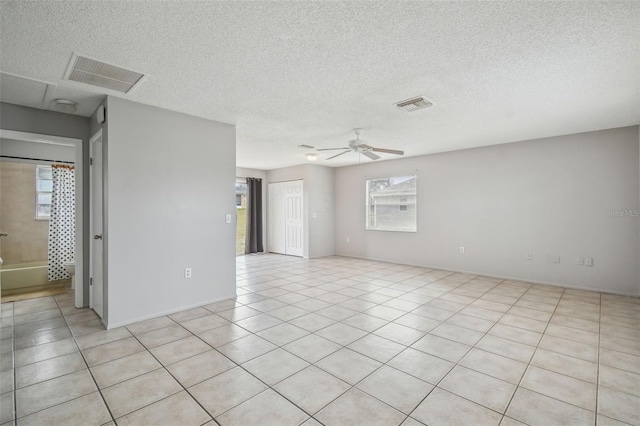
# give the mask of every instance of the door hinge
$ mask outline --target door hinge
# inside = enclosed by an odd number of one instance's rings
[[[90,160],[89,164],[92,165],[93,165],[93,158],[90,158]]]
[[[90,281],[90,287],[93,283],[93,279],[91,276]]]

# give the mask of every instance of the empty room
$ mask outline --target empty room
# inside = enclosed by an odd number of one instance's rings
[[[0,426],[71,425],[253,426],[640,425],[640,3],[636,1],[140,1],[0,1]]]

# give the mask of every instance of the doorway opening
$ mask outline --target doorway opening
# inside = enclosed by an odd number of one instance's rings
[[[8,196],[11,191],[4,191],[0,202],[6,214],[0,215],[0,258],[4,250],[7,260],[0,271],[0,292],[19,293],[21,289],[14,290],[10,285],[17,279],[18,286],[29,294],[20,298],[42,297],[61,289],[66,292],[65,286],[69,284],[68,278],[72,276],[75,283],[74,294],[74,305],[79,308],[86,306],[84,298],[85,294],[83,237],[83,202],[82,191],[83,185],[82,140],[55,136],[0,129],[0,140],[2,144],[1,160],[8,165],[6,177],[17,173],[23,176],[29,176],[29,199],[22,203],[29,212],[23,215],[31,219],[24,223],[11,220],[18,207]],[[64,188],[61,193],[53,190],[51,182],[60,176],[60,188]],[[51,223],[61,225],[53,231],[56,240],[52,243],[50,227]],[[15,250],[29,240],[33,243],[28,250]],[[41,258],[39,262],[29,262],[30,256]],[[43,238],[47,238],[44,247],[36,242]],[[51,214],[57,207],[59,216]],[[16,258],[26,261],[15,263]],[[68,208],[70,203],[76,208]],[[75,220],[75,226],[69,226]],[[70,256],[58,256],[65,253]],[[59,202],[51,202],[57,198]],[[5,202],[12,202],[5,206]]]
[[[246,233],[246,223],[247,191],[247,186],[246,179],[242,178],[236,178],[235,188],[236,218],[237,216],[236,225],[236,256],[245,255]]]

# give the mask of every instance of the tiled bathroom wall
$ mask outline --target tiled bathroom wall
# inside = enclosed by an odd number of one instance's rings
[[[49,220],[35,220],[36,186],[36,165],[23,163],[0,161],[0,231],[10,234],[6,237],[2,237],[0,244],[0,256],[6,265],[38,261],[46,261],[48,256],[47,248]]]

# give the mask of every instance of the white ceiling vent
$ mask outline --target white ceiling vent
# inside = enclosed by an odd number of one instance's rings
[[[422,97],[417,97],[396,103],[397,107],[407,112],[411,112],[426,108],[432,106],[432,103]]]
[[[124,93],[128,93],[142,82],[146,78],[144,74],[88,58],[80,56],[74,53],[65,74],[65,79],[100,87]]]

